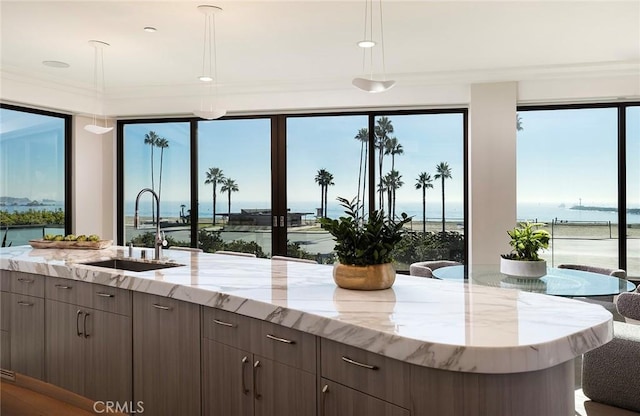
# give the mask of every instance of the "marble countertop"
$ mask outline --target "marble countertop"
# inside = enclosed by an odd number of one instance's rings
[[[102,250],[33,249],[29,246],[0,248],[0,269],[26,272],[85,281],[168,297],[218,308],[293,328],[417,365],[453,371],[485,373],[512,373],[544,369],[566,361],[612,340],[612,315],[600,306],[575,300],[510,289],[502,289],[400,275],[391,289],[379,291],[355,291],[338,288],[332,280],[332,266],[170,250],[163,251],[165,259],[185,266],[145,272],[132,272],[100,268],[80,263],[116,257],[127,257],[128,249],[115,246]],[[134,257],[140,257],[140,249],[134,249]]]

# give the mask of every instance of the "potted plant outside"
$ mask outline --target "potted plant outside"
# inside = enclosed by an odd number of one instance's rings
[[[549,247],[550,234],[545,230],[539,228],[545,225],[544,223],[521,222],[514,229],[507,231],[511,239],[510,244],[513,250],[508,254],[501,255],[501,260],[500,269],[501,273],[520,278],[538,278],[545,275],[547,266],[545,260],[539,257],[539,251]]]
[[[343,288],[365,290],[374,290],[390,288],[395,280],[395,269],[393,265],[392,251],[397,243],[401,240],[404,233],[403,226],[412,219],[402,212],[400,221],[393,221],[385,217],[384,212],[380,210],[373,210],[365,220],[358,215],[361,207],[355,200],[350,201],[344,198],[338,197],[341,206],[345,208],[345,215],[338,219],[322,218],[319,221],[323,228],[329,232],[336,240],[335,250],[339,263],[334,264],[333,277],[337,285]]]

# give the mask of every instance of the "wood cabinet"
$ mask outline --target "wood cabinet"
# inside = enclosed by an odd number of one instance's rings
[[[321,416],[329,416],[347,414],[358,414],[394,416],[399,415],[408,416],[411,403],[409,383],[411,370],[411,366],[406,363],[343,344],[325,339],[321,339],[320,367],[322,379],[320,385],[321,398],[319,407]]]
[[[203,415],[210,416],[224,414],[247,416],[312,416],[316,414],[316,337],[302,332],[213,308],[203,308]]]
[[[124,403],[132,401],[132,324],[130,316],[89,307],[94,306],[126,313],[130,308],[131,299],[128,291],[64,279],[48,278],[45,316],[46,352],[45,356],[48,382],[69,390],[94,400]],[[98,289],[106,295],[93,299],[92,294]],[[126,305],[116,308],[116,304]]]
[[[200,379],[200,309],[199,305],[168,298],[135,292],[133,296],[133,330],[135,335],[133,344],[134,380],[134,402],[142,402],[146,413],[156,416],[168,416],[179,415],[183,416],[200,415],[201,410]]]
[[[0,358],[2,367],[28,376],[44,380],[44,348],[45,344],[44,331],[45,310],[44,305],[44,281],[42,276],[25,273],[3,271],[1,284],[2,294],[2,312],[0,334],[1,340],[2,354]]]
[[[409,410],[400,407],[342,385],[323,378],[321,381],[321,393],[320,416],[364,415],[371,416],[410,416]]]

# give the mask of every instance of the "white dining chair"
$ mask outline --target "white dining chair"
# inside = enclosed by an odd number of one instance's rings
[[[249,257],[256,258],[256,255],[252,253],[248,253],[240,252],[229,251],[219,250],[213,254],[229,255],[245,257]]]
[[[270,258],[273,260],[278,260],[283,261],[296,262],[314,264],[318,264],[317,261],[308,259],[299,258],[275,255]]]

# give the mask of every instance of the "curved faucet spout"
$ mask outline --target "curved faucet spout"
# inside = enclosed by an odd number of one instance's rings
[[[165,245],[164,239],[160,231],[160,200],[158,194],[153,190],[149,188],[143,188],[136,197],[135,203],[134,226],[135,229],[138,229],[139,225],[139,202],[140,198],[144,193],[148,192],[152,194],[155,199],[156,205],[156,211],[157,215],[156,220],[155,251],[154,259],[159,260],[161,256],[161,247]]]

